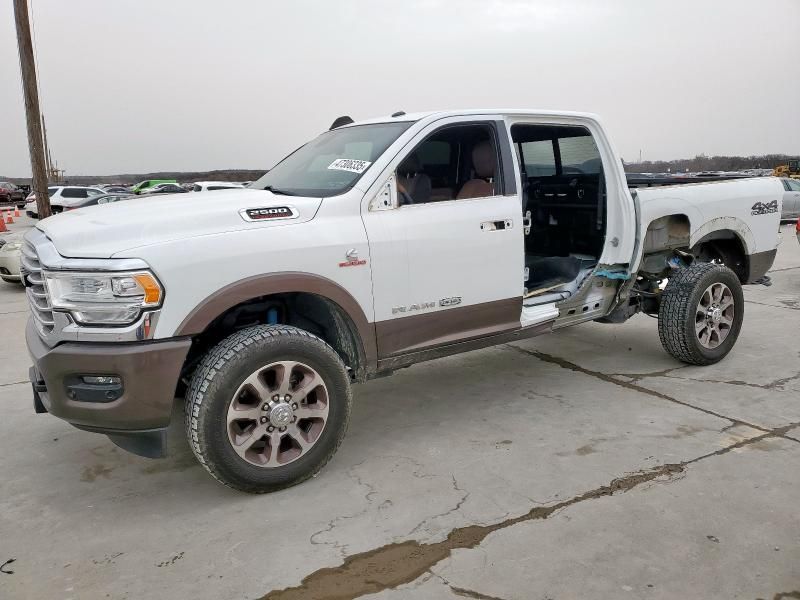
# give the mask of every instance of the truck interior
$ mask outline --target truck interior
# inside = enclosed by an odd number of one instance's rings
[[[601,157],[590,131],[582,126],[517,124],[511,127],[512,140],[522,171],[523,213],[525,217],[525,284],[524,305],[531,306],[567,299],[574,294],[595,268],[603,250],[606,228],[606,188]]]
[[[496,173],[497,155],[491,130],[487,125],[468,124],[444,127],[420,144],[397,168],[398,186],[401,193],[401,204],[414,204],[491,196],[498,193]]]
[[[590,131],[579,126],[531,124],[516,124],[511,127],[512,140],[522,171],[522,211],[525,218],[525,244],[524,305],[532,306],[554,302],[572,297],[595,268],[603,249],[606,230],[606,189],[601,157]],[[487,125],[466,124],[445,127],[424,141],[397,167],[397,178],[400,204],[414,204],[489,196],[499,193],[497,176],[499,157],[491,130]]]

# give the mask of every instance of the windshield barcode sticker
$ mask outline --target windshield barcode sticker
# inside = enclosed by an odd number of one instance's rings
[[[337,159],[330,164],[327,168],[330,170],[340,170],[358,173],[363,173],[371,163],[371,161],[352,159]]]

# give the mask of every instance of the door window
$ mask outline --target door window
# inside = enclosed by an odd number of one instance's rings
[[[420,204],[439,201],[488,197],[502,195],[501,164],[493,129],[486,123],[448,126],[438,130],[414,148],[399,165],[396,171],[396,178],[401,205]]]
[[[600,173],[602,166],[599,151],[595,143],[594,138],[590,135],[581,135],[573,137],[563,137],[558,139],[558,143],[562,167],[564,174],[574,173],[575,174],[596,174]]]
[[[523,165],[527,176],[529,177],[550,176],[556,174],[556,165],[553,141],[549,139],[544,140],[525,142],[517,144],[518,157]]]

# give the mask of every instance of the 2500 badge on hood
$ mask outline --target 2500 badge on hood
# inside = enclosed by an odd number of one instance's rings
[[[247,221],[277,220],[280,219],[291,219],[296,218],[298,214],[293,207],[287,206],[254,208],[241,210],[240,215]]]

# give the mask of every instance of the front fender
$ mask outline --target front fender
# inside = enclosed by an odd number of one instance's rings
[[[348,291],[334,281],[319,275],[301,272],[282,272],[253,276],[237,281],[218,290],[195,306],[178,327],[175,336],[192,336],[202,333],[214,319],[241,303],[260,297],[279,293],[300,292],[314,294],[336,304],[352,321],[357,331],[368,365],[375,365],[377,358],[377,352],[374,323],[370,322],[358,303]]]

